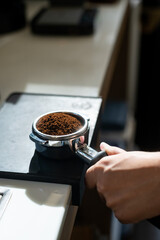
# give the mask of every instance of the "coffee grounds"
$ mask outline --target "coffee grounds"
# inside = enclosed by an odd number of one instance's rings
[[[69,114],[58,112],[56,113],[54,113],[48,114],[40,118],[37,123],[36,126],[39,131],[45,134],[52,135],[65,135],[70,134],[75,132],[82,127],[82,125],[80,121],[76,118],[72,116]]]

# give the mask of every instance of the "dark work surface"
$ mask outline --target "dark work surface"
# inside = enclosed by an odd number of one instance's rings
[[[66,8],[61,7],[55,10],[55,9],[51,7],[42,9],[34,17],[31,22],[31,29],[33,33],[43,35],[88,35],[93,34],[94,30],[94,22],[97,10],[95,9],[85,9],[81,6],[77,8]]]
[[[35,151],[35,145],[29,138],[29,134],[31,133],[32,123],[38,116],[47,112],[59,110],[68,110],[78,112],[85,115],[90,118],[90,122],[89,145],[93,136],[99,114],[101,103],[101,98],[93,98],[49,95],[29,94],[12,94],[4,104],[0,110],[0,178],[7,178],[49,182],[67,184],[72,185],[72,204],[79,205],[83,194],[84,186],[84,177],[87,166],[73,154],[73,157],[69,159],[48,159],[41,156]]]

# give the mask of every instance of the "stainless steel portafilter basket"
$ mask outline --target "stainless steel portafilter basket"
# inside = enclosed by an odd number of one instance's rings
[[[30,138],[34,143],[35,141],[36,149],[37,151],[44,156],[48,158],[55,159],[60,159],[65,158],[67,159],[74,156],[74,154],[75,154],[84,161],[88,164],[91,165],[95,163],[101,159],[102,157],[106,156],[106,152],[102,151],[98,152],[92,148],[88,146],[89,126],[89,119],[82,115],[81,114],[69,111],[56,111],[52,112],[46,113],[40,116],[33,122],[32,127],[32,133],[30,134]],[[81,127],[76,131],[66,135],[53,135],[45,134],[41,132],[37,129],[37,124],[40,119],[45,116],[49,114],[53,114],[55,113],[63,113],[67,114],[76,118],[80,121],[81,125]]]

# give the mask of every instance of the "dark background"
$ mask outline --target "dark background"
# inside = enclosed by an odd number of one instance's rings
[[[143,8],[141,18],[142,30],[140,48],[139,74],[138,79],[138,92],[136,108],[137,131],[136,134],[136,142],[142,150],[160,150],[160,116],[159,112],[160,96],[159,88],[160,72],[160,1],[151,1],[147,0],[143,2]]]

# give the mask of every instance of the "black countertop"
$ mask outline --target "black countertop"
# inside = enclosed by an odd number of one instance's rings
[[[73,155],[73,158],[67,159],[62,159],[58,160],[45,158],[37,153],[34,143],[28,138],[31,131],[33,121],[39,116],[47,112],[59,110],[65,110],[74,111],[87,116],[90,120],[89,143],[90,144],[96,129],[102,101],[101,98],[85,97],[70,96],[50,95],[34,94],[14,93],[9,97],[0,110],[0,178],[7,178],[27,180],[47,182],[59,183],[72,185],[72,204],[79,205],[84,191],[84,175],[87,167],[82,160]]]

